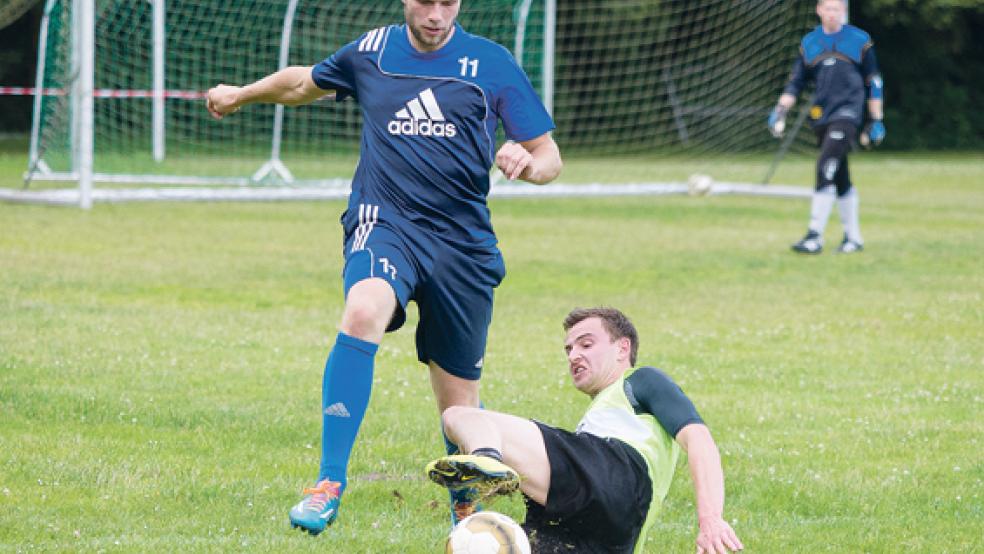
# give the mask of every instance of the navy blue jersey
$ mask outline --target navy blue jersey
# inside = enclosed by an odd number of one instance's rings
[[[337,101],[351,95],[359,103],[363,116],[361,156],[353,181],[348,211],[341,217],[344,229],[356,228],[359,204],[382,206],[380,213],[402,220],[392,222],[397,229],[406,222],[423,231],[437,233],[446,240],[467,249],[494,250],[496,243],[486,202],[490,186],[489,171],[494,162],[496,127],[501,120],[507,139],[526,142],[553,130],[554,124],[521,68],[506,49],[487,39],[467,33],[456,23],[453,35],[442,48],[434,52],[418,52],[410,43],[406,25],[394,25],[372,30],[312,68],[312,79],[322,89],[335,90]]]
[[[783,92],[797,97],[810,81],[816,84],[816,93],[811,115],[814,126],[824,125],[836,120],[848,120],[860,127],[863,121],[865,101],[867,97],[880,99],[882,86],[871,38],[865,31],[850,25],[845,25],[836,33],[827,35],[819,25],[802,39],[799,56],[794,64],[790,79]]]

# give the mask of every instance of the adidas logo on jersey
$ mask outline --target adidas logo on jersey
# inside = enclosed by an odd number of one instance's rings
[[[456,125],[447,122],[437,102],[432,90],[429,88],[419,93],[417,97],[409,101],[406,107],[394,113],[396,118],[388,123],[388,132],[393,135],[418,136],[428,136],[452,138],[457,135]]]

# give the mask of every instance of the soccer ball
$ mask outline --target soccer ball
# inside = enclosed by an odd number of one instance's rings
[[[482,511],[469,516],[456,525],[449,536],[446,548],[446,554],[530,554],[531,549],[527,536],[521,527],[513,520],[504,514],[488,511]]]
[[[690,196],[702,196],[707,194],[711,191],[713,184],[713,180],[709,175],[701,174],[692,174],[688,180],[688,188]]]

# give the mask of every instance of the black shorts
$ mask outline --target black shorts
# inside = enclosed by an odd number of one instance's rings
[[[652,484],[645,461],[639,452],[618,439],[602,438],[589,434],[576,434],[534,421],[542,433],[551,470],[551,480],[545,507],[526,497],[527,513],[523,527],[530,536],[533,553],[575,552],[584,554],[597,553],[631,553],[646,520],[652,496]]]

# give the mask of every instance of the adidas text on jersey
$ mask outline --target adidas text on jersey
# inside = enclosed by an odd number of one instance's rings
[[[406,108],[401,109],[394,114],[396,118],[390,121],[387,128],[390,134],[395,135],[418,136],[430,136],[448,138],[454,138],[458,133],[455,125],[446,121],[433,93],[432,89],[429,88],[419,93],[418,97],[409,101]]]

